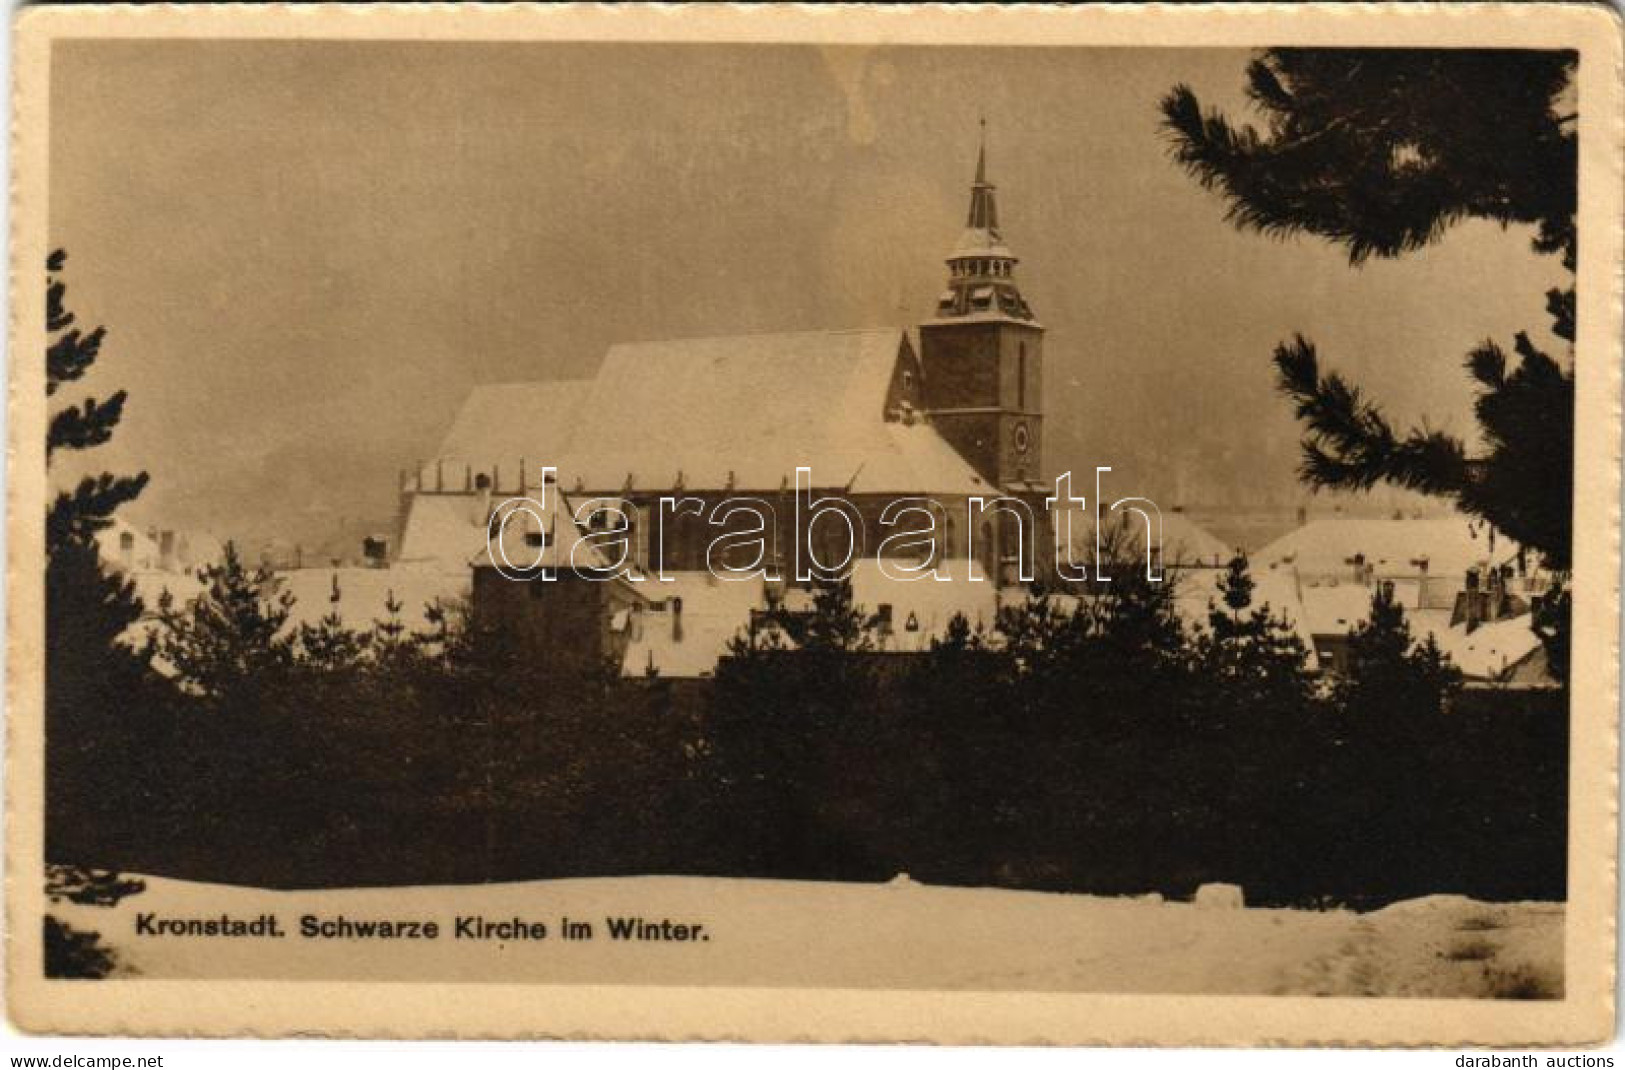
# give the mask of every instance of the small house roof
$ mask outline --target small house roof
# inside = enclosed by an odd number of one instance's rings
[[[723,579],[702,571],[681,571],[660,582],[651,578],[636,586],[648,603],[630,616],[628,645],[622,659],[622,675],[636,677],[652,671],[667,678],[711,676],[733,640],[749,633],[752,611],[767,608],[766,588],[761,578]],[[955,614],[963,614],[971,624],[992,628],[998,615],[999,591],[974,562],[958,559],[941,561],[938,570],[943,579],[901,580],[887,575],[873,558],[856,561],[851,577],[854,609],[874,618],[884,606],[890,609],[891,629],[872,633],[877,650],[892,653],[929,651],[932,641],[943,636]],[[805,589],[791,588],[784,593],[784,607],[792,612],[811,609],[813,597]]]
[[[1376,575],[1415,574],[1420,570],[1414,562],[1426,558],[1430,575],[1459,575],[1490,557],[1489,536],[1484,526],[1460,515],[1442,517],[1389,519],[1342,517],[1316,519],[1275,540],[1256,553],[1251,560],[1255,571],[1292,564],[1301,577],[1348,572],[1353,556],[1361,553]],[[1507,540],[1497,548],[1502,559],[1516,548]]]
[[[1469,630],[1464,623],[1450,624],[1451,612],[1442,610],[1407,611],[1413,636],[1419,640],[1431,636],[1456,667],[1468,678],[1479,680],[1499,680],[1525,660],[1541,646],[1540,637],[1533,631],[1531,617],[1528,613],[1480,624]]]
[[[1167,566],[1195,566],[1218,567],[1228,564],[1236,551],[1182,512],[1162,509],[1162,559]],[[1070,559],[1073,563],[1093,567],[1095,554],[1095,511],[1092,503],[1084,509],[1069,508],[1056,518],[1060,523],[1070,518]],[[1125,550],[1143,559],[1144,523],[1136,516],[1124,510],[1103,516],[1107,533],[1115,527],[1120,528],[1120,536],[1126,543]]]
[[[159,567],[161,555],[158,543],[126,519],[116,515],[94,537],[100,556],[104,562],[122,569],[155,569]],[[127,554],[121,547],[121,542],[128,542],[130,548]]]
[[[1320,664],[1314,644],[1314,625],[1295,578],[1290,573],[1249,571],[1254,584],[1249,612],[1267,607],[1272,615],[1283,620],[1305,646],[1307,665],[1312,669]],[[1177,574],[1174,604],[1178,615],[1185,626],[1192,629],[1208,629],[1210,613],[1216,608],[1222,608],[1218,584],[1227,571],[1221,568],[1197,568]],[[1369,605],[1369,591],[1365,600]]]
[[[465,567],[470,558],[483,547],[486,537],[488,510],[495,503],[484,495],[418,494],[413,497],[404,528],[397,560],[403,564],[423,563],[459,568]]]
[[[388,569],[352,567],[293,569],[275,573],[276,591],[293,595],[295,600],[290,613],[289,627],[302,623],[315,624],[330,613],[337,613],[345,628],[368,632],[376,622],[388,620],[391,599],[400,606],[399,620],[409,631],[429,631],[428,609],[433,605],[453,602],[468,596],[468,572],[452,572],[433,568],[396,566]]]

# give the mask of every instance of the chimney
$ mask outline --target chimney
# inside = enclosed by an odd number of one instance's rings
[[[473,526],[483,526],[489,523],[490,517],[491,479],[483,472],[476,475],[473,480],[474,498],[469,513],[470,521]]]
[[[1465,630],[1469,633],[1473,632],[1484,617],[1485,592],[1481,589],[1479,569],[1470,567],[1466,572],[1464,597],[1465,605]]]
[[[172,570],[175,563],[175,534],[173,530],[166,529],[159,533],[159,569],[167,571]]]
[[[1307,521],[1307,508],[1301,505],[1296,508],[1296,520],[1297,526],[1302,527],[1306,525]]]

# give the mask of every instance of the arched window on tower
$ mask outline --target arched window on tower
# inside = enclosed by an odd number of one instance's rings
[[[1017,408],[1026,412],[1027,357],[1027,351],[1025,341],[1019,343],[1018,348],[1017,381]]]

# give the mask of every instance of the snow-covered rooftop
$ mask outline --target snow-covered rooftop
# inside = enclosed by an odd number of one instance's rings
[[[493,503],[483,495],[456,495],[421,494],[414,496],[408,515],[398,557],[400,564],[435,564],[445,567],[465,567],[470,558],[482,549],[486,540],[488,510]]]
[[[639,676],[652,671],[665,678],[692,678],[712,675],[732,639],[748,630],[751,610],[765,607],[764,587],[760,580],[722,580],[705,571],[672,573],[667,581],[647,580],[637,586],[649,602],[642,610],[630,614],[628,645],[622,660],[622,675]]]
[[[1481,624],[1470,631],[1462,624],[1450,626],[1450,612],[1438,610],[1408,611],[1413,636],[1420,639],[1430,635],[1457,668],[1470,678],[1485,680],[1499,679],[1510,669],[1527,658],[1541,646],[1540,639],[1531,626],[1531,617],[1526,614]]]
[[[288,570],[275,573],[276,592],[293,594],[295,600],[290,616],[290,626],[300,623],[314,624],[330,613],[336,613],[346,628],[369,632],[376,622],[388,620],[391,599],[400,605],[399,621],[413,632],[430,629],[426,613],[430,606],[458,601],[468,595],[469,574],[426,567],[395,567],[386,569],[366,568],[313,568]]]
[[[1316,519],[1270,543],[1251,557],[1254,572],[1292,564],[1301,577],[1350,573],[1353,556],[1361,553],[1377,575],[1414,575],[1420,571],[1417,562],[1425,558],[1429,575],[1463,575],[1469,567],[1484,563],[1490,555],[1489,533],[1483,524],[1461,516],[1424,518],[1376,519],[1345,517]],[[1504,560],[1517,548],[1503,539],[1496,546],[1497,560]]]
[[[752,611],[768,607],[765,586],[760,579],[724,580],[707,572],[687,571],[671,574],[667,581],[646,580],[636,586],[649,603],[630,618],[630,641],[622,662],[623,675],[638,676],[653,670],[665,678],[711,676],[732,640],[749,632]],[[879,650],[890,652],[928,651],[933,639],[942,637],[955,614],[991,629],[997,617],[999,593],[975,563],[961,559],[942,562],[937,572],[945,579],[900,580],[883,572],[876,560],[857,561],[852,576],[854,609],[872,619],[889,609],[890,627],[877,627],[872,637]],[[784,608],[792,612],[811,609],[813,596],[805,589],[793,588],[784,593]]]
[[[465,467],[475,472],[488,472],[496,465],[501,471],[504,484],[517,477],[522,460],[527,464],[530,474],[539,476],[541,467],[555,463],[569,448],[580,408],[592,385],[589,379],[486,384],[473,387],[435,455],[448,490],[462,487]],[[437,476],[435,461],[425,465],[421,478],[425,487],[434,487]]]
[[[485,385],[472,391],[436,456],[422,471],[423,486],[460,490],[466,468],[478,473],[500,464],[504,488],[524,460],[531,485],[546,464],[556,467],[562,486],[596,491],[689,489],[770,492],[794,483],[796,467],[809,467],[815,487],[850,487],[850,492],[964,496],[992,490],[928,423],[888,420],[884,406],[898,360],[915,360],[905,332],[890,328],[769,334],[614,345],[593,380]],[[403,556],[423,557],[425,540],[415,535],[417,500],[403,542]]]
[[[1236,550],[1200,526],[1184,512],[1160,511],[1162,531],[1162,560],[1166,566],[1200,566],[1217,567],[1228,563]],[[1096,551],[1094,503],[1083,509],[1071,508],[1057,516],[1057,522],[1071,525],[1060,529],[1064,533],[1070,532],[1070,561],[1093,568]],[[1122,543],[1121,550],[1143,560],[1146,534],[1144,522],[1125,508],[1115,513],[1107,512],[1102,518],[1107,534]]]
[[[912,359],[901,329],[766,334],[612,346],[579,412],[571,449],[558,466],[562,484],[595,490],[684,488],[767,492],[794,483],[796,467],[810,467],[815,487],[850,486],[853,493],[986,494],[988,486],[929,425],[888,422],[883,408],[898,359]]]
[[[1313,641],[1315,633],[1294,576],[1289,572],[1263,573],[1252,571],[1253,587],[1251,605],[1253,611],[1267,606],[1272,615],[1283,619],[1304,645],[1307,655],[1307,665],[1313,670],[1319,663]],[[1210,611],[1221,604],[1218,583],[1226,571],[1218,568],[1198,568],[1176,574],[1175,609],[1182,623],[1191,630],[1208,628]],[[1365,600],[1369,606],[1369,592]]]
[[[218,561],[225,551],[219,540],[206,532],[149,529],[145,532],[123,517],[115,515],[107,526],[94,535],[99,555],[105,563],[126,572],[149,570],[180,573]]]

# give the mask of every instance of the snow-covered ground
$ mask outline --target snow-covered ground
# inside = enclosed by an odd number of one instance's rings
[[[289,978],[641,983],[1167,993],[1482,996],[1561,996],[1564,907],[1549,903],[1484,904],[1456,896],[1432,896],[1369,912],[1202,908],[1186,902],[921,886],[905,878],[883,885],[662,877],[642,877],[452,886],[279,892],[147,877],[147,889],[110,908],[58,903],[51,912],[76,928],[97,931],[118,955],[123,969],[152,977]],[[167,919],[253,919],[274,914],[282,937],[141,935],[137,928]],[[306,915],[325,923],[405,920],[438,926],[437,939],[315,938],[300,935]],[[704,927],[685,940],[613,940],[606,919],[623,917]],[[544,939],[473,939],[456,935],[458,918],[546,925]],[[592,939],[563,939],[564,918],[592,926]]]

